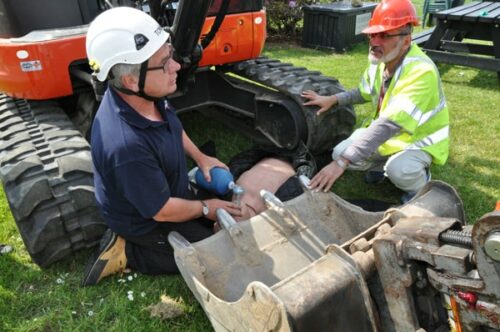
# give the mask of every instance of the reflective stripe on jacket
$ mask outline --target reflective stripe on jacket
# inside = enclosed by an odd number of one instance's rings
[[[417,45],[412,44],[409,51],[401,64],[396,70],[383,99],[380,109],[380,114],[376,113],[385,64],[370,65],[365,72],[359,86],[361,94],[366,101],[372,101],[373,119],[382,116],[398,124],[402,129],[400,133],[388,140],[378,148],[378,152],[384,156],[393,154],[406,149],[420,149],[429,153],[433,158],[433,163],[441,165],[445,163],[448,157],[449,141],[449,114],[442,88],[439,73],[435,65],[422,51]]]

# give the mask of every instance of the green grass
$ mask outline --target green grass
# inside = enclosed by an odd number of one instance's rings
[[[74,257],[43,270],[30,261],[9,210],[4,193],[0,190],[0,243],[8,243],[14,247],[14,252],[0,257],[0,331],[209,331],[211,327],[203,312],[180,276],[151,277],[139,275],[131,281],[119,282],[120,276],[106,278],[97,287],[83,288],[79,286],[85,261],[92,251],[84,251]],[[499,161],[498,147],[500,124],[498,113],[500,106],[500,93],[496,74],[469,68],[453,66],[439,66],[451,115],[451,154],[446,166],[432,168],[434,179],[444,180],[456,188],[464,202],[468,221],[472,222],[491,210],[500,196]],[[366,63],[366,44],[360,44],[344,55],[301,48],[294,45],[267,45],[266,55],[336,77],[348,88],[356,86]],[[251,142],[210,119],[194,113],[182,116],[186,129],[196,143],[201,144],[210,139],[215,140],[220,158],[226,161],[237,152],[250,146]],[[336,183],[333,190],[342,196],[351,198],[370,197],[395,201],[401,193],[389,184],[369,187],[363,183],[361,173],[349,172]],[[175,319],[164,321],[151,317],[146,309],[150,305],[157,303],[163,294],[182,299],[185,315]],[[368,110],[367,106],[355,108],[362,119]],[[129,290],[134,291],[134,300],[130,301],[126,295]]]

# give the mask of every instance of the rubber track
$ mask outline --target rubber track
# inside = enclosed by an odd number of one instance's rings
[[[90,150],[89,145],[73,125],[64,112],[53,102],[28,102],[24,100],[15,100],[0,93],[0,176],[13,215],[26,247],[34,262],[43,268],[81,249],[95,246],[106,228],[95,203]]]
[[[303,106],[304,99],[300,95],[303,90],[312,90],[321,95],[331,95],[345,90],[336,78],[328,77],[317,71],[310,71],[303,67],[296,67],[289,63],[284,63],[278,60],[261,57],[256,59],[240,62],[220,67],[221,71],[234,73],[250,80],[275,89],[291,98],[301,109],[306,119],[308,130],[308,135],[306,144],[312,153],[321,153],[330,149],[337,143],[350,135],[354,127],[356,119],[352,106],[336,107],[320,116],[315,115],[318,107]]]

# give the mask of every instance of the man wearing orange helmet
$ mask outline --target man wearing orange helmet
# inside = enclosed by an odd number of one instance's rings
[[[430,163],[441,165],[445,163],[448,157],[449,133],[449,116],[438,70],[435,65],[412,40],[411,35],[413,26],[418,24],[415,8],[409,0],[383,0],[376,8],[367,28],[362,31],[369,37],[369,65],[362,78],[358,88],[329,96],[321,96],[310,90],[303,92],[301,96],[309,100],[304,105],[319,105],[318,115],[337,105],[353,104],[371,101],[373,113],[368,124],[362,128],[355,130],[352,135],[334,148],[332,155],[333,160],[312,178],[310,184],[311,189],[328,191],[347,168],[368,171],[365,177],[366,183],[379,183],[387,176],[393,184],[405,192],[402,198],[403,203],[407,201],[430,180]]]

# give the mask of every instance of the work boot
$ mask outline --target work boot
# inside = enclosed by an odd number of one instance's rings
[[[125,240],[113,232],[109,229],[107,229],[100,242],[99,247],[95,254],[91,258],[87,264],[84,275],[84,278],[82,282],[82,286],[89,286],[97,284],[104,277],[121,272],[126,268],[127,259],[125,253]]]
[[[364,178],[365,183],[370,184],[379,184],[383,182],[385,178],[385,176],[383,171],[367,171]]]

